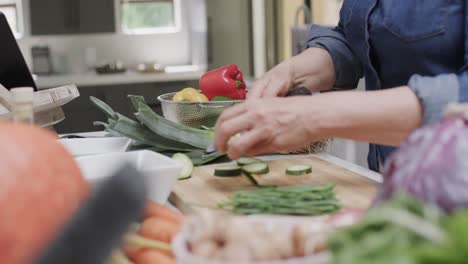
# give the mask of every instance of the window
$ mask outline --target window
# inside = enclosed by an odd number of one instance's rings
[[[179,24],[179,11],[178,0],[120,0],[121,31],[127,34],[147,34],[154,33],[173,32],[177,31]]]
[[[19,17],[18,12],[18,8],[17,4],[15,0],[0,0],[0,12],[4,13],[12,29],[12,30],[17,38],[20,34]]]

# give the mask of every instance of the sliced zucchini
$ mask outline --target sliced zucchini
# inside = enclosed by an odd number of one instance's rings
[[[218,177],[232,177],[239,176],[241,175],[242,171],[241,167],[234,165],[230,166],[228,166],[220,167],[215,169],[214,175]]]
[[[177,153],[172,156],[173,161],[174,160],[180,162],[183,166],[178,179],[181,180],[191,179],[194,167],[194,166],[191,159],[186,155],[182,153]]]
[[[268,164],[261,162],[256,162],[258,163],[253,163],[242,167],[242,170],[248,173],[249,174],[265,174],[269,173],[269,168]]]
[[[260,185],[253,175],[244,170],[243,171],[243,175],[255,186],[260,187]]]
[[[289,166],[286,171],[286,174],[296,176],[300,175],[304,175],[312,173],[312,168],[311,166],[303,165],[292,165],[294,166]]]
[[[253,158],[243,157],[241,158],[240,158],[236,161],[239,166],[243,166],[248,165],[255,163],[260,163],[261,161],[257,159]]]

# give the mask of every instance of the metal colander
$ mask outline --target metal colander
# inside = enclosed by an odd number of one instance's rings
[[[210,127],[214,127],[217,120],[223,111],[232,106],[243,101],[204,102],[176,102],[172,100],[173,96],[177,93],[167,93],[169,94],[164,94],[158,97],[158,99],[161,103],[163,114],[165,118],[174,122],[185,125],[190,127],[199,128],[203,126]]]

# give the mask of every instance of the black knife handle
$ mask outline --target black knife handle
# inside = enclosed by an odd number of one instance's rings
[[[297,88],[290,91],[288,93],[286,96],[286,97],[297,96],[303,96],[312,95],[311,91],[308,89],[304,87],[299,87],[301,88]]]
[[[146,190],[143,177],[133,166],[126,164],[120,169],[113,176],[103,182],[96,188],[89,199],[60,234],[51,244],[36,263],[41,264],[102,264],[110,255],[112,251],[120,244],[122,237],[126,234],[131,223],[137,221],[140,216],[146,200]]]

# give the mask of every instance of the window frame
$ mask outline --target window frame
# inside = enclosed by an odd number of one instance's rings
[[[125,0],[115,0],[116,25],[116,32],[120,34],[127,35],[143,35],[166,34],[172,34],[181,32],[182,28],[182,13],[181,0],[173,0],[174,10],[174,26],[164,27],[146,28],[142,28],[130,30],[126,30],[123,28],[122,21],[123,12],[122,11],[122,2]]]
[[[16,39],[20,39],[24,37],[25,32],[24,23],[23,1],[21,0],[14,0],[9,3],[0,4],[0,7],[14,7],[16,12],[17,31],[13,31],[13,33]]]

